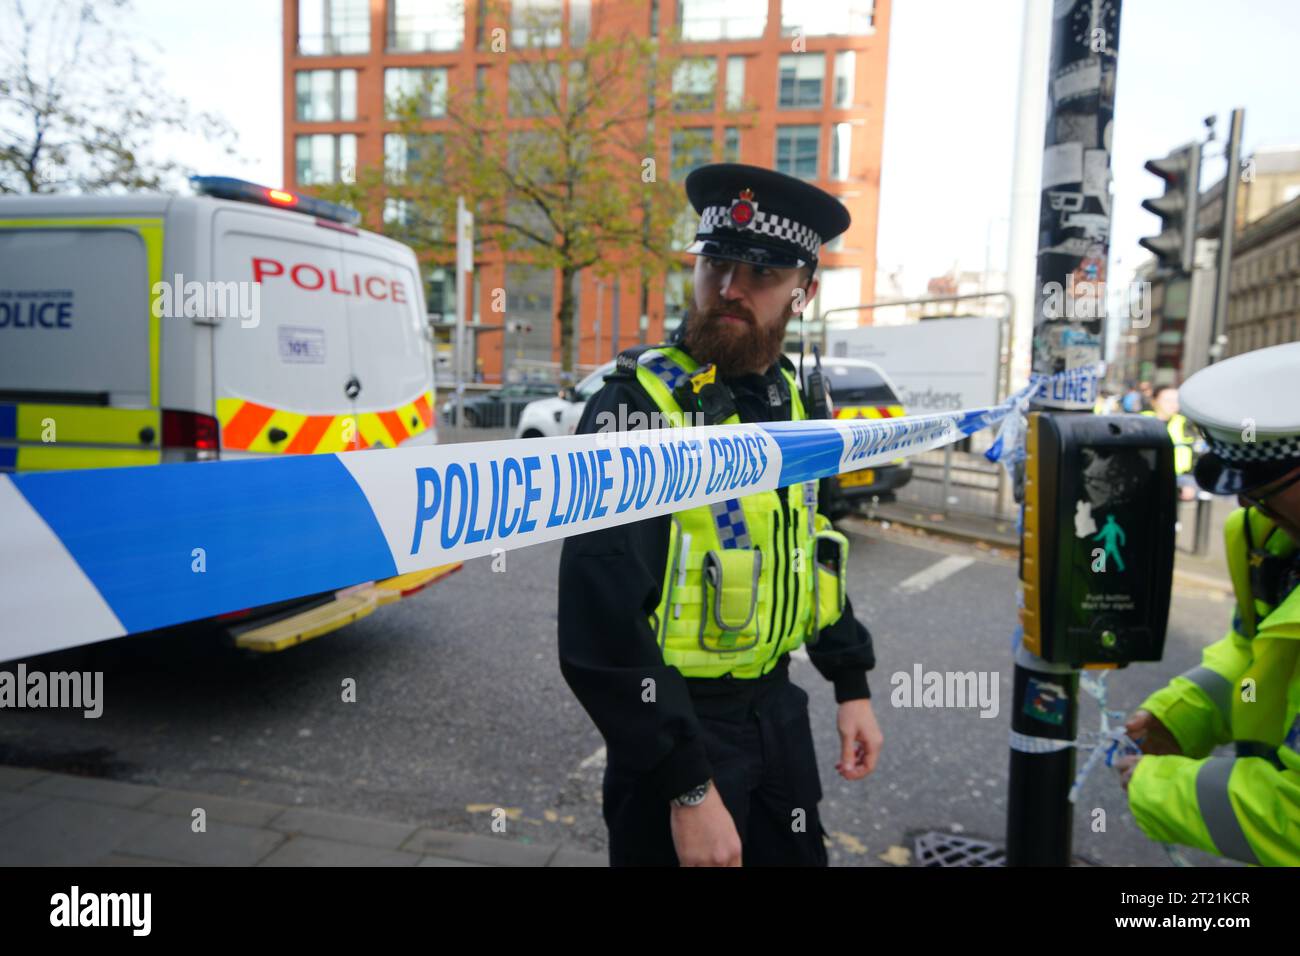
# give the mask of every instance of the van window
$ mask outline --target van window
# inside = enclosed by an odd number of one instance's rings
[[[150,391],[149,326],[150,312],[148,268],[144,243],[137,232],[124,229],[0,228],[0,392],[28,391],[69,395],[110,404],[148,406]]]
[[[898,398],[879,373],[868,367],[844,365],[823,360],[823,369],[832,401],[838,406],[861,405],[873,406],[899,404]]]

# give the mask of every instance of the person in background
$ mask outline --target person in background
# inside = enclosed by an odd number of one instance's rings
[[[1178,388],[1171,385],[1163,385],[1155,390],[1152,409],[1141,414],[1157,418],[1165,423],[1174,446],[1174,465],[1181,500],[1193,500],[1196,494],[1196,483],[1192,473],[1194,461],[1193,450],[1196,443],[1196,437],[1186,417],[1180,413]]]

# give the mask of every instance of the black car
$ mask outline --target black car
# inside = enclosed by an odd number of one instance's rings
[[[563,390],[558,384],[543,382],[521,382],[507,385],[491,392],[472,394],[466,393],[464,400],[465,423],[467,427],[516,427],[526,405],[539,398],[556,396]],[[444,404],[442,409],[444,420],[449,425],[456,425],[456,402],[454,398]]]

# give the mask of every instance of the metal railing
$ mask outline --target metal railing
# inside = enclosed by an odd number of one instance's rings
[[[983,454],[994,436],[982,433],[972,437],[970,451],[956,451],[952,445],[913,456],[907,461],[913,471],[911,481],[896,492],[896,500],[948,516],[953,513],[1014,522],[1017,508],[1009,493],[1002,466],[988,461]]]

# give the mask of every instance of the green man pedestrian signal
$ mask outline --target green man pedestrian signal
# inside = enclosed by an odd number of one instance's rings
[[[1192,271],[1199,190],[1201,144],[1193,141],[1163,158],[1148,161],[1143,168],[1161,178],[1165,188],[1163,196],[1142,201],[1142,208],[1161,218],[1161,230],[1158,235],[1140,239],[1138,243],[1156,256],[1159,273],[1188,273]]]
[[[1024,642],[1027,649],[1049,662],[1082,666],[1123,666],[1131,662],[1161,659],[1170,600],[1174,552],[1174,525],[1177,503],[1172,444],[1167,430],[1157,418],[1134,415],[1103,416],[1039,412],[1029,415],[1024,503],[1024,532],[1020,571],[1024,590]]]
[[[1106,519],[1106,523],[1098,534],[1091,540],[1106,542],[1101,556],[1102,566],[1098,568],[1094,565],[1094,570],[1105,570],[1105,556],[1111,556],[1114,564],[1120,571],[1124,571],[1125,567],[1120,550],[1126,542],[1126,537],[1122,528],[1116,522],[1114,514],[1109,514]]]

